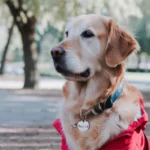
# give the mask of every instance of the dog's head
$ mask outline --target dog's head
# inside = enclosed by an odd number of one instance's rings
[[[55,47],[51,50],[51,54],[53,59],[56,70],[63,75],[67,79],[69,80],[86,81],[96,74],[94,73],[100,72],[105,67],[110,68],[114,68],[121,64],[128,56],[130,54],[134,51],[139,49],[139,46],[133,36],[128,33],[122,29],[111,19],[103,16],[99,16],[93,14],[89,15],[85,15],[79,16],[74,19],[68,23],[66,27],[65,34],[65,39],[61,42]]]

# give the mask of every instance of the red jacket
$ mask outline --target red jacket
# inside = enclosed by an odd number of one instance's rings
[[[109,141],[102,147],[98,150],[150,150],[150,143],[145,135],[143,131],[145,130],[146,124],[148,120],[148,117],[146,112],[145,111],[142,99],[140,99],[140,103],[142,115],[142,117],[138,119],[139,120],[133,122],[129,125],[128,129],[119,134],[118,136]],[[60,119],[57,119],[53,124],[53,125],[57,130],[62,137],[61,150],[69,150],[69,148],[68,148],[64,134],[62,130]]]

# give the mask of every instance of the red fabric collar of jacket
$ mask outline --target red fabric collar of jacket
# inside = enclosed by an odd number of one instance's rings
[[[148,116],[146,112],[145,111],[143,103],[142,98],[140,98],[140,103],[142,115],[143,116],[136,121],[133,121],[129,126],[127,130],[124,131],[117,136],[110,140],[101,148],[98,150],[117,150],[115,149],[122,150],[150,150],[150,143],[145,135],[143,131],[145,130],[147,121],[148,121]],[[65,137],[65,136],[63,132],[61,123],[60,119],[57,119],[53,124],[53,125],[59,133],[61,135],[62,139],[61,146],[61,150],[69,150]]]

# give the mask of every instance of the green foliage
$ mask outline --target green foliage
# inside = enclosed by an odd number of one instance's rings
[[[54,4],[54,1],[56,0],[23,0],[23,7],[27,9],[27,10],[31,10],[36,17],[42,17],[46,11],[50,11],[51,6],[55,5]]]
[[[81,14],[81,5],[79,1],[77,0],[69,1],[71,0],[61,0],[61,3],[60,0],[55,0],[55,2],[53,8],[52,8],[54,12],[54,15],[56,18],[57,19],[66,21],[67,19],[68,18],[72,16],[79,15],[80,12]]]
[[[7,6],[6,5],[3,0],[0,0],[0,16],[1,20],[0,18],[0,24],[2,24],[8,26],[11,24],[12,20],[12,16],[11,16]]]
[[[150,0],[142,0],[141,3],[138,4],[138,6],[140,9],[143,15],[143,16],[147,16],[150,15]]]
[[[129,28],[134,29],[135,29],[136,33],[137,40],[138,40],[142,48],[142,50],[149,53],[149,46],[150,48],[149,41],[149,37],[147,37],[146,20],[149,20],[150,14],[149,8],[150,4],[150,0],[130,0],[127,4],[125,1],[115,0],[112,3],[112,0],[58,0],[12,0],[15,4],[15,6],[19,7],[19,3],[17,2],[22,2],[23,5],[22,5],[25,10],[29,10],[29,12],[33,14],[37,20],[41,23],[50,21],[50,22],[59,32],[59,29],[61,33],[64,29],[65,24],[68,19],[83,13],[98,13],[102,12],[102,14],[108,15],[108,14],[112,16],[117,20],[121,22],[122,20],[125,24],[129,24]],[[1,17],[0,23],[7,24],[9,24],[12,20],[12,18],[4,2],[6,0],[0,0],[0,19]],[[143,17],[140,21],[139,18],[143,16]],[[129,9],[132,9],[131,13],[130,13]],[[52,31],[52,34],[54,34],[54,31]],[[55,33],[58,38],[57,33]],[[149,17],[145,18],[147,16],[149,16]],[[114,8],[115,5],[115,10]]]
[[[136,36],[139,43],[141,47],[142,52],[146,52],[146,53],[150,54],[150,16],[144,16],[141,20],[140,19],[136,28]]]
[[[38,23],[36,26],[36,30],[35,33],[37,37],[38,35],[38,37],[36,40],[37,48],[39,55],[41,51],[41,44],[46,36],[46,35],[50,34],[52,36],[56,39],[58,39],[58,41],[61,41],[63,37],[63,33],[61,33],[58,29],[53,26],[48,22],[47,26],[42,33],[40,32],[38,28]]]

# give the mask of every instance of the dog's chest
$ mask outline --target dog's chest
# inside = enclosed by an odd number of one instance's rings
[[[85,150],[83,149],[90,150],[95,150],[98,148],[96,147],[101,147],[109,138],[120,133],[122,129],[116,124],[119,123],[119,116],[118,116],[115,114],[108,115],[108,117],[106,113],[99,115],[87,120],[89,122],[90,126],[90,127],[87,131],[81,132],[76,126],[76,125],[81,119],[79,114],[79,110],[81,106],[81,104],[75,102],[70,104],[67,101],[67,104],[64,104],[64,106],[62,110],[62,122],[63,128],[66,138],[71,150],[77,149],[80,150]],[[90,147],[92,146],[90,145],[96,145],[94,146]]]
[[[62,124],[63,128],[67,141],[68,144],[71,150],[77,149],[80,150],[96,150],[102,146],[107,141],[114,136],[118,135],[120,132],[128,128],[129,123],[132,121],[137,111],[136,110],[137,106],[133,103],[128,103],[125,101],[119,101],[119,99],[111,109],[105,111],[103,114],[94,116],[95,117],[87,118],[87,120],[90,124],[90,128],[86,131],[83,132],[79,131],[76,125],[81,119],[79,113],[81,106],[82,108],[82,103],[83,102],[74,100],[75,101],[65,101],[65,102],[62,109]],[[134,114],[133,112],[131,117],[131,111],[128,110],[136,111],[135,112]],[[131,109],[127,109],[129,108],[129,105]],[[114,110],[113,112],[114,108],[115,106],[115,112]]]
[[[64,120],[67,120],[67,125],[68,123],[71,127],[72,126],[81,120],[79,113],[81,107],[81,103],[77,101],[68,101],[64,103],[62,110],[62,118],[64,118]]]
[[[62,110],[62,118],[61,116],[62,124],[65,135],[68,145],[71,150],[76,150],[76,149],[80,150],[79,144],[76,144],[78,137],[80,136],[78,131],[76,127],[77,122],[81,121],[80,120],[80,118],[78,110],[80,109],[80,105],[78,103],[74,102],[66,102],[68,103],[64,103]]]

